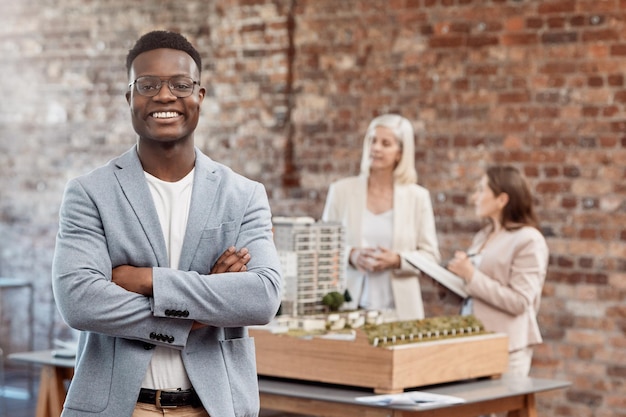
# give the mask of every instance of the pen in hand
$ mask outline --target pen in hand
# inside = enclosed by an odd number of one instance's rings
[[[478,253],[469,253],[465,256],[469,259],[470,259],[478,255]],[[441,265],[445,268],[447,268],[450,263],[454,258],[454,257],[452,258],[446,262]],[[458,252],[457,250],[455,253]]]
[[[450,261],[447,266],[448,270],[459,276],[463,279],[468,283],[470,282],[474,273],[475,269],[475,265],[471,262],[471,258],[476,256],[479,253],[467,253],[460,251],[456,251],[454,257]]]

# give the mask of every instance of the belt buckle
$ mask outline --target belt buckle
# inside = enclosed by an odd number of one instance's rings
[[[163,406],[161,403],[161,393],[164,391],[168,391],[166,390],[160,390],[160,389],[156,391],[156,404],[155,404],[158,409],[170,409],[179,407],[175,405],[167,406]]]

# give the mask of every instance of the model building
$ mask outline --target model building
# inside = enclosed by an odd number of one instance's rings
[[[344,255],[344,228],[340,223],[316,221],[309,217],[275,217],[273,221],[274,229],[274,240],[280,258],[283,271],[283,288],[281,314],[292,316],[301,316],[325,312],[326,308],[322,301],[325,295],[334,292],[344,293],[345,285],[345,275],[342,263]]]

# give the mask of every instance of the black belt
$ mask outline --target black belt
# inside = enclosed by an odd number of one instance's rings
[[[197,393],[193,389],[185,390],[156,390],[141,388],[137,401],[138,402],[152,404],[159,408],[173,408],[181,406],[189,406],[198,407],[202,405]]]

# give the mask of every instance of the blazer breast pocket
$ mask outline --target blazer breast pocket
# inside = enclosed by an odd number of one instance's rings
[[[223,223],[216,227],[204,229],[201,236],[201,240],[221,240],[231,238],[234,236],[237,226],[234,221],[230,222]]]
[[[221,223],[218,227],[207,228],[203,230],[200,239],[199,245],[194,257],[194,261],[192,262],[191,269],[202,273],[206,268],[210,269],[213,264],[218,258],[228,247],[236,244],[237,236],[237,224],[234,222]]]

